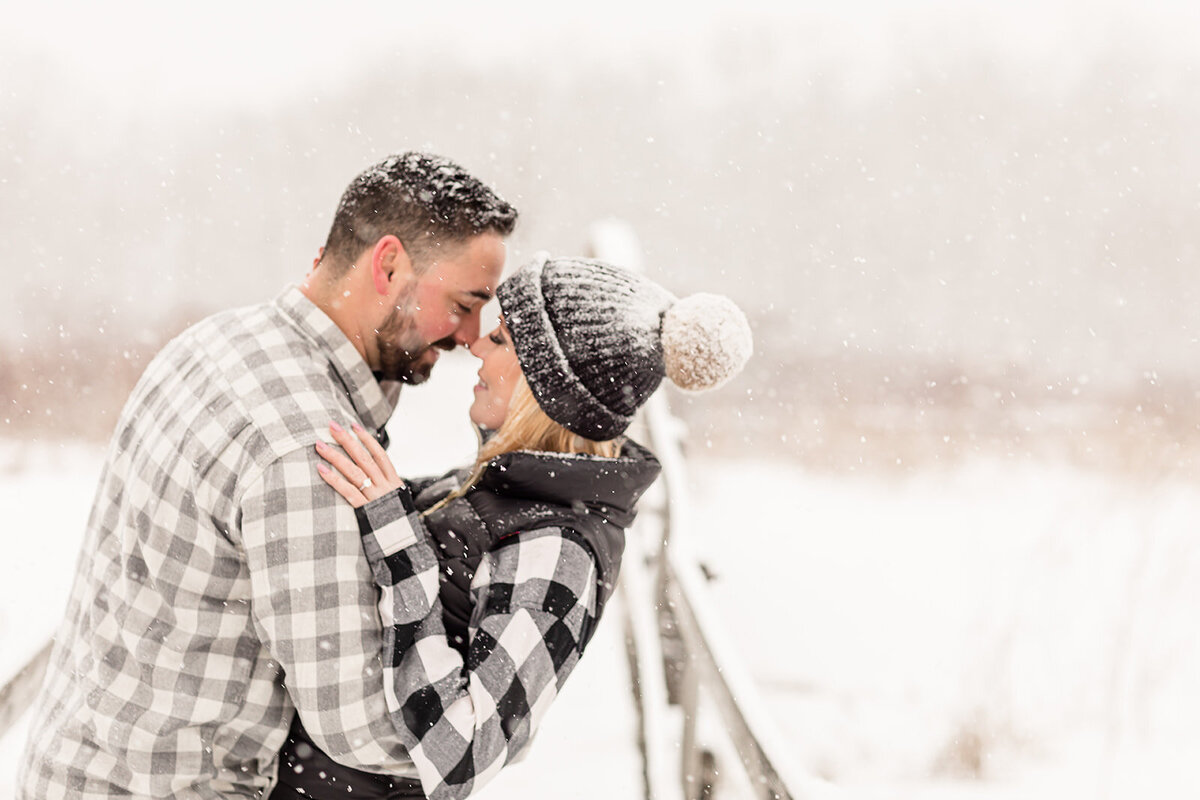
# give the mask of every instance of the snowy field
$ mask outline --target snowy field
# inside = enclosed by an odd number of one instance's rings
[[[1142,486],[1045,464],[980,463],[945,473],[927,473],[896,481],[816,477],[782,463],[698,461],[691,465],[696,520],[705,520],[694,545],[716,577],[710,586],[789,742],[796,763],[861,797],[1100,798],[1197,797],[1200,789],[1191,758],[1200,746],[1200,553],[1194,530],[1200,514],[1200,489],[1167,483]]]
[[[0,681],[6,681],[43,645],[60,617],[68,595],[86,519],[89,512],[104,451],[99,447],[82,445],[45,446],[0,440],[0,503],[7,530],[4,559],[0,559]]]
[[[1200,747],[1200,636],[1200,552],[1194,540],[1200,489],[1164,482],[1144,486],[1045,464],[982,462],[951,471],[922,473],[900,480],[814,476],[789,465],[764,460],[735,462],[697,459],[690,464],[694,492],[695,548],[716,577],[709,586],[781,726],[796,764],[863,798],[1193,798],[1199,785],[1185,756]],[[50,632],[61,610],[102,453],[98,448],[0,443],[0,505],[9,524],[8,557],[0,563],[0,673],[11,674]],[[600,688],[615,671],[624,671],[619,618],[614,613],[598,646],[562,699],[574,709],[551,714],[530,763],[501,777],[490,796],[538,795],[548,783],[576,786],[577,797],[632,796],[641,785],[635,772],[626,770],[601,786],[572,782],[570,760],[583,721],[620,710],[614,730],[631,732],[605,762],[629,763],[633,723],[627,697]],[[404,473],[433,472],[466,458],[474,444],[464,420],[475,364],[458,354],[446,358],[430,387],[408,392],[392,429],[392,451]],[[0,796],[8,796],[18,748],[12,735],[0,744]]]

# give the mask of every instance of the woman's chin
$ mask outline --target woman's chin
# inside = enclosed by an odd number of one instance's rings
[[[482,414],[477,414],[473,409],[469,413],[469,418],[474,425],[482,430],[491,432],[500,427],[491,420],[484,419]]]

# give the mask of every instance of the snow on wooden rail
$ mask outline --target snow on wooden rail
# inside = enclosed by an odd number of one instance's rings
[[[714,744],[699,734],[721,731],[743,766],[747,783],[758,797],[771,800],[800,800],[824,793],[825,785],[796,771],[783,752],[784,739],[741,660],[736,645],[725,635],[725,626],[711,603],[705,577],[687,545],[689,526],[685,463],[681,448],[682,424],[672,416],[662,395],[654,396],[646,407],[646,424],[651,446],[662,463],[663,505],[654,518],[663,526],[657,540],[655,596],[640,599],[660,615],[659,631],[666,636],[659,649],[664,655],[663,669],[673,689],[670,693],[682,712],[678,774],[685,799],[718,796],[715,774],[721,766],[714,757]],[[704,715],[716,711],[722,725],[697,729]],[[660,800],[653,792],[649,800]]]
[[[0,738],[2,738],[13,725],[24,713],[34,700],[49,662],[53,642],[49,641],[10,679],[0,689]]]
[[[645,786],[648,800],[693,800],[719,794],[717,744],[706,740],[713,730],[723,728],[725,754],[731,751],[743,766],[751,793],[768,800],[799,800],[825,793],[823,783],[794,771],[782,751],[784,741],[710,603],[705,578],[687,546],[689,529],[685,463],[681,445],[683,426],[670,411],[661,391],[645,406],[642,429],[663,466],[663,476],[642,501],[638,521],[628,544],[621,578],[635,697],[642,725],[641,740],[645,762]],[[633,227],[619,220],[607,220],[592,226],[588,253],[597,259],[641,270],[641,250]],[[698,727],[704,714],[715,709],[723,726]]]

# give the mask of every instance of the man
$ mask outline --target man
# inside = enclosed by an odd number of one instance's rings
[[[362,550],[353,508],[326,487],[318,476],[315,442],[328,436],[331,419],[382,433],[401,383],[426,380],[440,352],[477,339],[481,306],[495,293],[517,212],[456,163],[426,154],[407,153],[376,164],[355,178],[342,197],[319,260],[300,288],[291,287],[269,304],[218,314],[191,328],[167,346],[148,367],[122,413],[109,450],[67,609],[35,716],[19,782],[22,798],[81,797],[259,797],[271,784],[293,714],[298,712],[316,743],[340,761],[380,772],[416,774],[387,715],[376,592]]]

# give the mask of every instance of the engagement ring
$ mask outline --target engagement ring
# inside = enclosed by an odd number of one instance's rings
[[[368,476],[362,484],[358,487],[360,492],[364,491],[373,485],[372,481]]]

